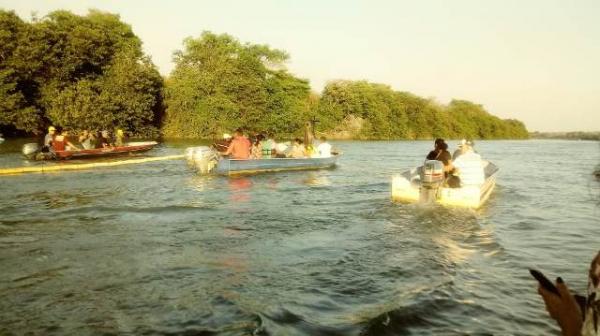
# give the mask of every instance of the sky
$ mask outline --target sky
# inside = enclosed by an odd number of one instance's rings
[[[92,8],[119,14],[144,43],[144,49],[165,77],[173,70],[172,56],[174,51],[182,48],[182,40],[187,37],[197,37],[205,30],[232,35],[243,42],[266,44],[289,53],[288,69],[297,76],[309,80],[314,91],[320,92],[327,81],[339,79],[362,80],[387,84],[396,90],[407,91],[445,103],[453,99],[465,99],[481,104],[492,114],[502,118],[515,118],[523,121],[530,131],[600,131],[600,4],[598,0],[565,1],[561,0],[454,0],[340,1],[314,0],[193,1],[55,0],[0,0],[0,9],[13,10],[22,18],[28,20],[34,11],[39,18],[55,9],[66,9],[78,14],[85,14]]]

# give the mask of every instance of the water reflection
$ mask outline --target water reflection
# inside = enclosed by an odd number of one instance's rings
[[[327,176],[321,173],[317,172],[308,172],[306,177],[302,181],[303,184],[310,186],[316,187],[327,186],[331,185],[331,182]]]
[[[237,203],[248,202],[251,200],[251,196],[250,192],[249,192],[253,185],[253,181],[247,177],[239,176],[241,177],[232,177],[228,179],[228,185],[231,192],[230,196],[230,200]]]
[[[197,191],[202,192],[215,189],[216,187],[216,182],[217,178],[215,176],[207,175],[195,175],[190,179],[189,183],[193,188],[193,189]]]
[[[589,165],[596,157],[597,144],[582,144],[564,151],[553,142],[518,142],[525,150],[514,151],[515,143],[493,142],[495,157],[504,171],[497,188],[483,210],[473,211],[390,203],[388,180],[395,168],[422,155],[424,145],[412,142],[348,143],[344,164],[334,171],[286,172],[234,178],[196,175],[183,162],[169,161],[140,165],[130,169],[109,169],[78,173],[42,174],[2,178],[4,193],[0,193],[0,244],[3,250],[0,260],[0,334],[118,334],[373,335],[440,334],[514,334],[516,328],[524,334],[549,334],[556,330],[547,327],[542,303],[523,269],[525,264],[540,264],[561,257],[560,274],[580,274],[581,261],[598,242],[597,201],[583,183],[590,181]],[[553,162],[557,153],[567,153],[584,161],[561,158],[562,170],[543,170],[527,158],[538,157],[542,163]],[[17,151],[0,156],[0,165],[19,166],[21,158]],[[181,154],[183,146],[157,148],[151,155]],[[370,160],[396,152],[410,159]],[[569,246],[569,253],[556,251],[555,246]],[[526,239],[535,232],[536,242]],[[530,178],[533,169],[540,177]]]

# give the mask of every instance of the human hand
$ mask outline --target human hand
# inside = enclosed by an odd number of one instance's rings
[[[547,310],[552,318],[556,320],[561,328],[563,336],[577,336],[581,335],[581,330],[583,322],[581,310],[574,297],[569,290],[567,286],[559,276],[556,282],[556,287],[560,295],[560,297],[554,293],[547,290],[541,286],[538,286],[538,293],[542,296]]]

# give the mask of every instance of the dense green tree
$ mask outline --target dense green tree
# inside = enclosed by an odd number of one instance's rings
[[[199,37],[185,39],[183,49],[174,53],[175,68],[168,79],[164,81],[148,57],[143,54],[140,41],[129,25],[121,21],[118,15],[92,10],[84,17],[63,10],[55,11],[42,18],[24,22],[14,12],[0,10],[0,127],[36,133],[51,124],[77,129],[99,129],[119,127],[138,134],[156,134],[162,121],[163,134],[174,137],[214,137],[239,127],[245,127],[252,131],[270,131],[282,135],[300,135],[306,121],[316,119],[318,132],[332,136],[373,139],[427,139],[435,137],[460,138],[525,138],[529,135],[523,124],[516,120],[503,120],[491,115],[480,105],[465,100],[453,100],[446,106],[410,93],[395,91],[388,85],[359,81],[333,81],[327,84],[320,95],[311,92],[308,81],[294,76],[287,71],[284,64],[289,57],[286,52],[261,45],[241,42],[229,35],[205,32]],[[167,110],[163,115],[163,88]]]
[[[386,85],[371,83],[364,81],[335,81],[327,84],[323,91],[318,107],[318,114],[322,123],[319,130],[332,136],[352,137],[378,139],[429,139],[437,137],[452,138],[477,138],[484,139],[507,138],[527,138],[527,132],[523,124],[514,120],[503,120],[491,115],[480,105],[462,100],[452,100],[448,106],[441,105],[430,99],[426,99],[407,92],[396,92]],[[360,128],[355,123],[348,123],[348,120],[359,120]],[[346,128],[354,128],[350,133]]]
[[[0,11],[0,42],[5,46],[0,53],[0,94],[3,98],[0,104],[0,125],[6,125],[29,132],[41,131],[48,123],[77,129],[122,127],[136,133],[156,133],[161,109],[162,79],[153,64],[141,51],[141,41],[132,31],[130,26],[121,21],[118,15],[92,10],[84,17],[63,10],[55,11],[40,19],[35,19],[30,23],[25,23],[12,12]]]
[[[296,130],[308,112],[308,102],[310,89],[307,81],[296,78],[287,72],[282,64],[289,57],[286,53],[263,45],[243,44],[227,34],[218,35],[205,31],[198,39],[189,38],[184,41],[184,50],[176,52],[174,58],[176,65],[167,83],[166,96],[167,107],[164,132],[165,136],[186,137],[214,137],[238,127],[244,127],[254,130],[267,130],[288,133]]]

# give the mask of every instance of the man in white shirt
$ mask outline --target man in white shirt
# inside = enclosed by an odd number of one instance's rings
[[[331,157],[331,146],[330,144],[326,142],[326,138],[324,136],[320,138],[321,142],[318,146],[317,149],[319,156],[320,157],[326,158],[327,157]]]
[[[470,142],[468,142],[462,145],[463,153],[453,161],[454,166],[458,171],[462,185],[482,185],[485,179],[483,162],[480,155],[474,152]]]

